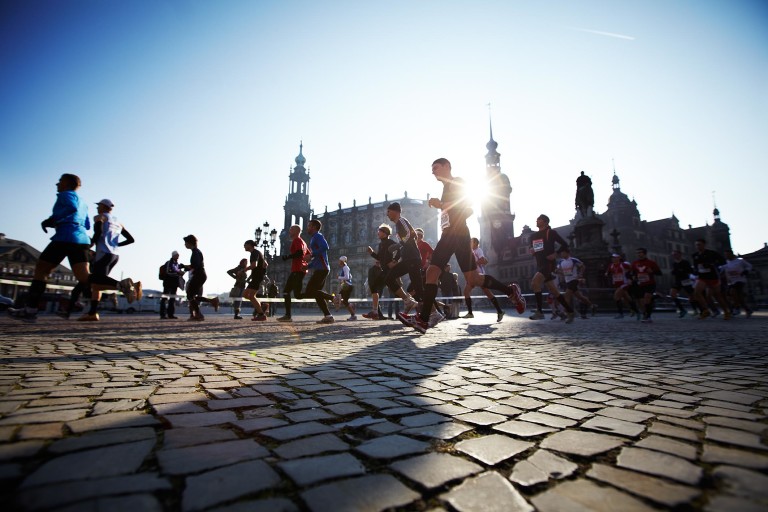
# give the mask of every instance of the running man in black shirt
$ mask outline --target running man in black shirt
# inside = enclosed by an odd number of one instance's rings
[[[546,285],[552,297],[564,307],[567,313],[566,323],[573,323],[574,313],[571,307],[560,293],[557,287],[554,272],[556,268],[556,258],[555,243],[559,244],[559,251],[569,246],[560,235],[549,226],[549,217],[543,214],[536,219],[537,232],[532,233],[530,251],[536,261],[537,271],[533,277],[531,284],[534,291],[536,303],[536,312],[528,318],[535,320],[544,319],[542,287]]]
[[[250,301],[254,309],[252,321],[266,321],[267,319],[260,302],[256,296],[261,287],[264,277],[266,273],[267,263],[262,254],[256,247],[256,242],[247,239],[244,243],[244,250],[250,254],[249,264],[245,269],[246,271],[250,270],[251,274],[247,282],[247,286],[243,296]]]
[[[699,239],[694,242],[696,250],[692,257],[694,274],[698,277],[695,287],[695,296],[701,308],[699,319],[704,319],[712,315],[706,299],[706,292],[709,291],[717,301],[718,305],[723,309],[725,320],[730,320],[732,316],[729,305],[725,300],[722,293],[719,275],[719,268],[726,263],[724,257],[712,250],[706,249],[706,241],[703,239]]]

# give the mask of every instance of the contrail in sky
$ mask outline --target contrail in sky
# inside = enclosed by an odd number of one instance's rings
[[[582,28],[568,27],[572,30],[580,31],[594,34],[617,38],[621,39],[630,40],[635,40],[635,37],[620,34],[601,31],[586,29]]]

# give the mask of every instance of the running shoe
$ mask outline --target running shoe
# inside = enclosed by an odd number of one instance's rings
[[[414,316],[417,314],[411,315],[401,312],[396,314],[396,316],[399,321],[405,325],[410,327],[411,325],[411,321]]]
[[[513,283],[509,285],[510,287],[510,292],[507,297],[515,303],[516,310],[519,314],[523,314],[526,309],[526,301],[521,292],[520,287],[515,283]]]
[[[131,278],[127,278],[122,280],[118,283],[119,289],[122,292],[129,304],[133,302],[136,298],[133,288],[133,282]]]
[[[498,312],[497,313],[497,322],[501,322],[504,316],[505,316],[505,312],[503,310]]]
[[[316,323],[321,324],[331,324],[335,322],[335,318],[331,315],[327,315],[329,316],[325,316]]]
[[[653,323],[652,319],[649,317],[644,317],[641,321],[641,323],[647,323],[645,324],[652,323]]]
[[[197,315],[188,317],[188,321],[204,321],[205,319],[204,315],[200,314]]]
[[[243,319],[243,317],[239,315],[236,315],[232,318],[238,320]]]
[[[698,318],[698,319],[703,320],[711,316],[711,314],[709,310],[705,309],[706,310],[702,310]]]
[[[86,313],[78,318],[77,320],[79,321],[88,322],[99,321],[100,319],[99,314],[97,313],[89,314],[91,313]]]
[[[680,318],[684,318],[687,314],[687,310],[683,309],[681,309],[678,314],[679,319]]]
[[[348,321],[356,321],[358,319],[356,315],[355,316],[354,314],[350,316],[347,320]]]
[[[569,324],[573,322],[575,317],[575,314],[572,312],[568,313],[567,312],[567,317],[565,321],[566,324]]]
[[[535,311],[530,317],[529,315],[529,319],[534,320],[540,320],[545,318],[544,314],[540,311]]]
[[[292,317],[290,316],[285,315],[278,318],[277,319],[278,322],[292,322]]]
[[[379,316],[377,312],[371,311],[371,312],[363,314],[362,315],[363,318],[372,319],[370,320],[375,320],[379,319]]]
[[[406,314],[410,312],[413,308],[417,307],[417,302],[411,298],[409,298],[404,300],[404,311]]]
[[[426,331],[429,327],[429,324],[420,319],[419,315],[415,315],[410,318],[408,325],[416,330],[422,334],[426,333]]]
[[[28,310],[25,306],[20,308],[8,308],[8,313],[10,317],[21,321],[28,322],[35,322],[37,319],[37,310]]]
[[[266,321],[267,319],[267,317],[263,314],[259,315],[255,315],[252,317],[252,321]]]
[[[220,301],[218,297],[214,297],[210,302],[213,307],[215,312],[217,312],[219,308],[220,304]]]
[[[473,313],[467,313],[464,315],[460,317],[462,318],[469,319],[473,319],[474,317]]]
[[[428,325],[430,328],[435,326],[440,322],[446,319],[446,317],[439,312],[438,311],[434,311],[430,316],[429,318]]]

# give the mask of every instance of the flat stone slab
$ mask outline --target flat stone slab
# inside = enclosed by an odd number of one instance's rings
[[[697,458],[697,446],[696,446],[664,437],[655,435],[651,435],[635,443],[635,447],[648,449],[666,453],[680,457],[694,462]]]
[[[654,415],[650,413],[636,410],[617,407],[607,407],[598,411],[597,414],[603,416],[634,423],[639,423],[644,422],[654,417]]]
[[[636,498],[610,487],[599,486],[587,480],[581,479],[574,481],[564,482],[532,498],[532,502],[538,512],[588,511],[603,512],[619,511],[624,512],[655,512],[655,509],[648,506]]]
[[[61,439],[48,446],[48,450],[53,453],[64,453],[69,452],[102,446],[116,445],[136,441],[154,440],[156,437],[155,429],[148,427],[139,427],[135,428],[130,428],[95,431],[88,432],[81,436]]]
[[[260,434],[270,437],[279,441],[284,441],[317,434],[331,432],[335,429],[327,425],[312,421],[308,421],[297,424],[265,430]]]
[[[150,415],[139,412],[115,412],[66,422],[67,427],[75,433],[80,433],[93,430],[99,430],[117,428],[123,428],[147,426],[156,426],[160,425],[160,421],[156,418]]]
[[[609,435],[582,431],[578,430],[564,430],[566,431],[557,432],[544,439],[540,446],[547,449],[563,453],[587,457],[595,455],[609,451],[623,445],[626,441],[621,438]]]
[[[706,427],[705,438],[709,441],[715,441],[727,444],[759,450],[767,451],[768,447],[762,443],[759,435],[749,432],[710,425]]]
[[[355,448],[356,451],[370,457],[377,459],[390,459],[411,454],[424,452],[429,448],[429,444],[424,442],[415,440],[408,437],[395,434],[377,438],[363,443]]]
[[[704,444],[701,459],[704,462],[712,464],[719,463],[748,468],[757,469],[768,469],[768,456],[753,452],[722,447],[717,445]]]
[[[524,486],[530,486],[545,482],[551,479],[561,479],[567,477],[577,470],[578,466],[565,459],[557,456],[546,450],[538,450],[527,459],[516,464],[509,479]]]
[[[418,436],[428,437],[446,440],[451,439],[473,429],[472,427],[457,423],[451,422],[449,423],[444,423],[422,427],[412,428],[402,431],[402,433]]]
[[[480,425],[485,426],[500,423],[508,420],[507,416],[486,411],[479,411],[477,412],[471,412],[455,416],[455,419],[475,425]]]
[[[405,506],[421,498],[421,496],[401,483],[393,476],[386,474],[377,474],[357,478],[347,479],[315,487],[301,493],[302,498],[311,511],[318,512],[342,512],[381,511]]]
[[[621,450],[617,460],[618,466],[668,478],[691,485],[697,484],[702,477],[702,469],[681,458],[663,453],[642,449],[626,447]]]
[[[284,459],[291,459],[299,457],[304,457],[323,453],[344,451],[348,450],[351,446],[333,434],[323,434],[305,438],[303,438],[286,443],[274,448],[275,453]]]
[[[635,472],[616,468],[603,464],[593,464],[592,468],[587,472],[587,476],[619,488],[636,495],[670,507],[685,504],[697,498],[702,492],[698,489],[691,487],[670,483],[660,479]]]
[[[582,424],[581,427],[590,430],[594,430],[611,434],[615,434],[630,437],[637,437],[645,431],[645,426],[638,424],[607,417],[599,416],[595,416]]]
[[[521,437],[533,437],[552,432],[555,432],[557,429],[533,423],[516,420],[510,420],[510,421],[494,425],[492,429],[499,431],[515,435]]]
[[[461,441],[456,444],[455,448],[460,451],[487,465],[495,465],[533,447],[534,443],[516,440],[504,435],[493,434],[487,436]]]
[[[231,411],[220,411],[216,412],[208,412],[188,414],[174,414],[165,416],[165,419],[175,428],[202,427],[206,426],[221,425],[236,421],[237,417],[235,413]]]
[[[429,489],[438,487],[450,481],[466,477],[481,472],[482,467],[462,458],[443,453],[432,453],[392,463],[390,467],[394,470],[422,486]]]
[[[188,474],[245,461],[261,458],[269,455],[269,451],[251,439],[244,439],[240,440],[220,442],[198,446],[161,450],[156,454],[163,473],[178,475]]]
[[[279,485],[281,481],[280,477],[268,464],[260,460],[255,460],[236,464],[197,475],[188,477],[182,499],[182,510],[202,510],[217,504],[259,492]]]
[[[279,463],[279,467],[298,485],[305,486],[329,479],[343,477],[362,475],[367,471],[360,460],[348,453],[342,453],[323,456],[298,459]]]
[[[469,478],[446,493],[442,494],[440,498],[448,503],[455,509],[460,512],[480,511],[487,512],[534,512],[533,508],[508,480],[496,472],[488,472]]]

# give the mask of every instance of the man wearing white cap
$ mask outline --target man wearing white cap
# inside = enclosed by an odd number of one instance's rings
[[[115,205],[110,199],[103,199],[97,203],[97,214],[94,218],[94,233],[90,244],[95,246],[96,252],[91,269],[90,283],[91,287],[91,300],[89,312],[80,317],[78,321],[99,321],[97,310],[102,291],[119,289],[126,297],[129,303],[142,298],[142,287],[141,282],[134,283],[130,277],[119,282],[107,276],[119,260],[117,252],[119,247],[134,243],[134,239],[128,231],[117,220],[111,213]],[[120,236],[124,237],[124,241],[120,241]]]
[[[165,264],[163,273],[162,271],[163,292],[160,304],[160,319],[177,319],[175,312],[176,299],[175,295],[178,288],[183,287],[180,279],[184,272],[180,267],[178,260],[180,254],[174,250],[169,260]]]

